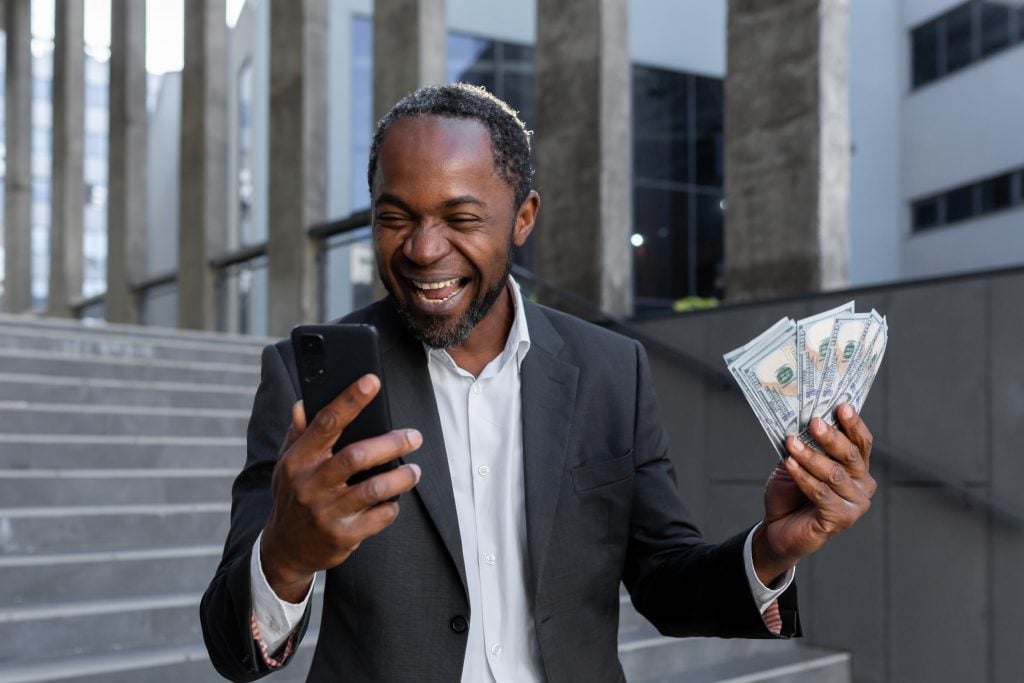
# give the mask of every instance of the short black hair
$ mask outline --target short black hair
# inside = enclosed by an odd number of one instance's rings
[[[391,125],[400,118],[422,116],[475,119],[489,130],[495,166],[499,175],[511,185],[514,195],[515,207],[519,207],[531,191],[533,174],[530,155],[530,133],[514,109],[482,87],[463,83],[422,87],[403,98],[378,122],[372,141],[369,156],[367,178],[371,196],[382,141]]]

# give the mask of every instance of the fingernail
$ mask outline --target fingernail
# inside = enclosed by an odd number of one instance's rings
[[[363,376],[358,380],[357,387],[361,393],[368,394],[374,389],[374,376],[369,374]]]
[[[785,460],[786,466],[792,469],[800,469],[801,467],[798,461],[794,457],[790,457]]]
[[[824,431],[825,426],[823,420],[819,418],[813,418],[810,423],[809,427],[812,432],[819,435]]]
[[[414,474],[417,483],[420,481],[422,473],[420,468],[417,464],[411,463],[406,465]]]
[[[803,453],[806,449],[805,445],[798,439],[793,439],[793,450],[799,453]]]
[[[840,415],[845,419],[850,419],[853,415],[853,411],[852,407],[848,404],[844,404],[839,408]]]
[[[405,435],[408,443],[412,448],[418,448],[422,443],[422,435],[418,430],[410,429],[406,431]]]

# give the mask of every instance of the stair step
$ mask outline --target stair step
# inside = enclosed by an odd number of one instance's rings
[[[83,377],[95,377],[149,381],[170,381],[239,386],[247,386],[254,390],[259,380],[259,363],[233,364],[178,360],[126,358],[117,359],[97,357],[68,358],[56,352],[41,350],[13,349],[0,349],[0,372],[10,373],[15,372]]]
[[[20,314],[0,313],[0,334],[5,333],[9,330],[32,329],[43,331],[64,331],[74,334],[94,334],[98,336],[125,339],[148,340],[156,344],[168,340],[181,340],[228,346],[247,345],[263,346],[277,340],[272,338],[210,331],[187,330],[176,328],[110,323],[95,320],[81,321],[62,318],[52,318],[31,314]]]
[[[57,659],[49,658],[45,661],[10,666],[0,665],[0,683],[45,683],[57,681],[71,681],[78,683],[223,683],[224,679],[217,674],[210,663],[205,648],[200,641],[189,645],[163,648],[151,648],[121,653]],[[315,645],[316,632],[311,628],[295,656],[286,668],[273,673],[273,683],[298,683],[305,681]]]
[[[85,328],[77,330],[55,330],[36,328],[8,326],[0,329],[0,349],[46,350],[70,357],[90,357],[182,360],[198,360],[236,364],[251,364],[259,362],[262,345],[250,343],[240,344],[215,343],[172,337],[155,338],[123,337],[113,334],[98,334]]]
[[[137,469],[64,469],[0,470],[0,500],[8,508],[39,506],[49,503],[64,505],[79,505],[222,502],[230,500],[231,484],[238,471],[233,468],[197,468]]]
[[[52,375],[5,372],[0,374],[0,400],[53,403],[86,403],[96,405],[125,405],[163,407],[213,408],[233,409],[249,411],[252,407],[254,388],[249,386],[224,386],[178,382],[149,382],[118,379],[56,376]]]
[[[89,550],[94,551],[212,543],[223,542],[229,526],[230,503],[208,503],[5,508],[0,509],[0,555],[19,555],[43,552]]]
[[[131,468],[224,467],[239,470],[245,461],[246,443],[242,436],[222,437],[158,436],[127,434],[93,435],[73,434],[0,434],[0,467],[5,469],[42,468]]]
[[[189,593],[139,598],[124,598],[53,605],[0,608],[0,662],[27,662],[44,658],[103,653],[142,647],[184,645],[196,642],[201,636],[198,614],[199,593]]]
[[[176,407],[122,406],[79,404],[30,403],[22,401],[0,401],[0,433],[20,432],[25,433],[128,434],[168,435],[185,434],[192,436],[244,436],[249,417],[249,411],[214,408],[197,409]]]
[[[0,584],[3,588],[3,602],[10,606],[54,602],[123,597],[128,592],[144,595],[166,592],[203,592],[213,576],[222,552],[222,542],[216,544],[100,552],[61,553],[0,556]]]

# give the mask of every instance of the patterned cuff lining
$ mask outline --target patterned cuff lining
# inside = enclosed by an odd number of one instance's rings
[[[294,632],[286,639],[283,648],[277,648],[281,654],[279,658],[275,658],[268,652],[267,647],[262,637],[255,614],[252,614],[250,621],[252,637],[259,647],[262,658],[265,664],[271,669],[279,669],[285,664],[293,653],[296,636]],[[776,614],[779,613],[776,606]]]
[[[767,607],[762,615],[765,624],[769,631],[775,635],[780,635],[782,630],[782,620],[778,604],[778,600],[773,600],[771,604]]]

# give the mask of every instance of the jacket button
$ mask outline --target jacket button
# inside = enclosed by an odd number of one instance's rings
[[[468,627],[468,622],[464,616],[460,615],[457,615],[451,619],[450,624],[451,630],[456,633],[462,633],[466,631]]]

